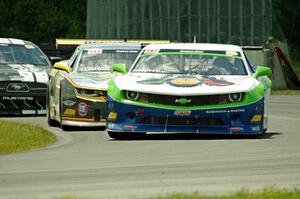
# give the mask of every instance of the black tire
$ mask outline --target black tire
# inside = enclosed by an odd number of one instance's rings
[[[49,92],[49,88],[47,87],[46,97],[46,101],[47,117],[47,121],[48,125],[52,127],[56,127],[59,126],[59,122],[58,122],[55,120],[51,119],[50,110],[50,105]]]
[[[50,118],[50,112],[48,108],[47,110],[47,122],[49,126],[53,127],[57,127],[59,124],[57,121]]]
[[[108,135],[112,138],[118,140],[122,140],[126,139],[127,140],[144,139],[146,137],[146,133],[143,133],[139,132],[141,133],[127,132],[120,132],[112,131],[108,131]]]
[[[127,139],[129,138],[129,134],[125,132],[119,132],[111,131],[107,131],[109,136],[110,137],[114,139],[119,140]]]

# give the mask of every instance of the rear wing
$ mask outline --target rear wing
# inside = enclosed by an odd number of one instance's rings
[[[170,41],[168,40],[135,40],[123,39],[125,40],[117,39],[56,39],[55,46],[56,46],[56,50],[59,54],[63,55],[64,59],[66,59],[70,57],[73,53],[77,46],[84,44],[96,44],[115,43],[127,43],[140,44],[142,48],[149,44],[161,44],[170,43]]]
[[[76,46],[84,44],[93,44],[93,43],[97,44],[114,43],[131,43],[140,44],[143,46],[150,44],[161,44],[170,43],[170,41],[168,40],[130,40],[126,39],[122,40],[118,39],[112,39],[108,40],[104,39],[56,39],[56,48],[62,47],[65,46]]]

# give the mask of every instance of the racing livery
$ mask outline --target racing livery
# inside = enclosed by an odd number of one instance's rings
[[[141,49],[141,44],[112,43],[110,44],[89,44],[79,45],[69,60],[56,63],[53,70],[49,74],[50,78],[48,86],[47,97],[47,113],[48,123],[51,127],[60,124],[63,129],[69,126],[105,126],[106,116],[106,104],[107,84],[109,80],[120,74],[112,71],[112,65],[116,64],[131,65]]]
[[[175,44],[149,45],[144,48],[130,70],[126,75],[120,76],[109,82],[108,95],[108,107],[107,130],[110,137],[118,139],[135,135],[149,133],[191,133],[260,135],[267,130],[268,112],[268,104],[271,85],[271,81],[268,77],[272,71],[267,67],[257,67],[255,72],[247,60],[241,48],[234,45],[208,44]],[[120,67],[113,67],[117,71],[125,70]]]
[[[0,115],[25,115],[46,114],[46,92],[48,77],[48,72],[52,69],[51,64],[47,57],[36,45],[31,42],[18,39],[8,38],[0,38],[0,111]]]

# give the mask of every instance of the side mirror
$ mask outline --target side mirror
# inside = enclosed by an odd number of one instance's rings
[[[66,61],[61,61],[56,63],[55,63],[53,67],[56,69],[66,71],[68,73],[72,72],[71,71],[71,69],[68,65]]]
[[[125,74],[129,73],[128,72],[128,70],[126,64],[114,64],[112,67],[113,71],[119,72]]]
[[[272,72],[270,68],[269,67],[259,66],[258,66],[255,71],[254,76],[256,78],[263,76],[268,76],[268,77],[270,76]]]
[[[49,57],[48,57],[52,64],[57,63],[55,62],[59,62],[63,60],[63,58],[58,56],[51,56]]]

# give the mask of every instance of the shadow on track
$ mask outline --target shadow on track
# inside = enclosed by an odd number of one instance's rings
[[[132,136],[125,137],[121,139],[112,139],[111,137],[110,141],[123,141],[150,140],[224,140],[251,139],[255,140],[264,139],[275,139],[272,137],[279,135],[283,134],[282,133],[272,132],[268,132],[262,135],[231,135],[233,134],[227,135],[223,135],[213,134],[215,135],[209,134],[158,134],[142,135],[136,134]]]

